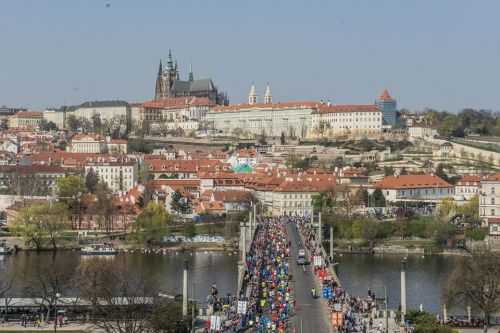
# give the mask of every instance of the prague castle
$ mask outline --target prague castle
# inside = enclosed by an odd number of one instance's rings
[[[180,78],[177,61],[174,61],[172,57],[171,50],[169,53],[165,70],[161,61],[160,62],[155,88],[155,100],[174,97],[184,97],[188,96],[195,97],[206,97],[212,102],[219,105],[227,105],[228,101],[227,96],[223,93],[219,92],[218,89],[210,78],[202,79],[194,79],[194,76],[191,65],[187,80],[181,80]]]

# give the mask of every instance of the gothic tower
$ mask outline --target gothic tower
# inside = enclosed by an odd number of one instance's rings
[[[159,68],[157,77],[156,81],[155,90],[155,99],[161,99],[164,94],[163,74],[162,61],[160,60]]]

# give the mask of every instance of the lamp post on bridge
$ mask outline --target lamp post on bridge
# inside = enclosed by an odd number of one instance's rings
[[[405,256],[401,261],[401,321],[403,325],[405,324],[406,306],[406,273],[407,259]]]

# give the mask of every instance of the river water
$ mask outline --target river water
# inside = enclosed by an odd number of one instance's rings
[[[224,253],[211,252],[207,253],[158,255],[122,254],[104,260],[116,260],[124,262],[131,271],[139,271],[157,278],[164,293],[175,295],[181,293],[182,273],[184,262],[186,259],[190,268],[189,286],[190,290],[194,282],[195,297],[203,302],[211,285],[215,283],[221,294],[235,293],[237,286],[237,256]],[[369,288],[377,293],[378,297],[383,297],[384,286],[387,287],[390,308],[397,308],[400,301],[400,263],[403,256],[387,255],[382,256],[358,255],[343,255],[339,260],[338,272],[344,288],[354,295],[365,296]],[[437,256],[409,256],[407,267],[407,298],[408,308],[418,308],[421,303],[426,311],[438,312],[442,303],[442,290],[454,266],[464,258]],[[25,288],[34,278],[37,273],[35,267],[39,265],[74,272],[84,258],[77,252],[61,252],[54,256],[50,253],[39,253],[22,252],[15,255],[0,257],[0,279],[5,279],[7,272],[15,273],[15,281],[12,291],[17,297],[26,296]],[[71,289],[60,293],[70,295]]]

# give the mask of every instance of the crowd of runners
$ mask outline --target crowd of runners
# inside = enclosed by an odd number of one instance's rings
[[[303,242],[302,246],[308,251],[310,257],[321,256],[321,265],[311,264],[312,271],[316,276],[318,284],[318,291],[314,285],[311,293],[313,298],[326,298],[325,305],[329,309],[325,313],[331,314],[333,318],[328,318],[333,328],[342,333],[352,332],[367,333],[384,332],[383,328],[374,324],[373,315],[376,307],[375,296],[372,292],[364,298],[350,296],[341,286],[330,271],[333,258],[327,258],[317,241],[316,231],[312,228],[309,218],[295,217],[281,217],[279,218],[264,218],[260,220],[250,248],[247,252],[242,286],[238,299],[227,305],[229,311],[224,311],[227,319],[219,331],[229,333],[242,332],[252,327],[253,331],[261,333],[275,332],[279,333],[290,332],[299,332],[297,327],[292,327],[289,320],[296,306],[291,285],[290,264],[295,264],[293,260],[289,260],[291,248],[291,243],[287,233],[286,225],[291,223],[293,228],[297,228]],[[238,311],[238,301],[245,302],[245,311]],[[331,291],[326,297],[322,291],[327,287]]]

